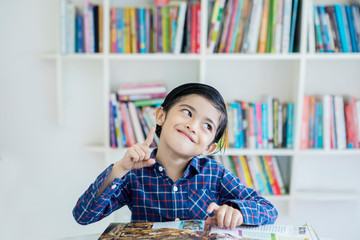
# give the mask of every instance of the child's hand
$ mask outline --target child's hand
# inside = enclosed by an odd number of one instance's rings
[[[243,222],[243,216],[241,212],[239,210],[225,204],[221,206],[218,205],[214,202],[212,202],[207,209],[207,213],[209,214],[213,212],[213,210],[215,215],[214,217],[210,217],[206,219],[206,224],[215,224],[219,227],[221,228],[225,227],[226,228],[230,228],[232,231],[236,226],[240,226]]]
[[[134,169],[142,168],[151,165],[155,163],[155,159],[150,158],[151,152],[150,146],[153,140],[155,132],[155,129],[156,128],[152,127],[144,143],[137,143],[129,148],[122,159],[116,163],[122,170],[127,171]]]

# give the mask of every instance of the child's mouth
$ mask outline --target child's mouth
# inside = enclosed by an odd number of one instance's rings
[[[194,141],[192,137],[187,133],[183,131],[179,130],[177,130],[178,132],[186,137],[192,142],[194,143]]]

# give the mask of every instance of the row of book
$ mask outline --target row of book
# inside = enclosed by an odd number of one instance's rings
[[[228,135],[226,141],[226,146],[233,148],[267,149],[278,148],[293,148],[294,111],[294,103],[280,103],[278,99],[268,96],[265,102],[250,103],[243,101],[237,101],[233,103],[227,104],[228,118],[229,118],[228,127]]]
[[[155,110],[157,106],[161,105],[166,95],[166,86],[162,84],[125,84],[120,86],[116,93],[111,93],[109,102],[110,114],[109,118],[110,120],[110,146],[113,148],[129,147],[138,142],[144,142],[151,128],[156,126],[155,115]],[[156,147],[159,141],[158,137],[155,135],[151,147]]]
[[[200,1],[187,1],[171,3],[163,6],[143,7],[111,8],[111,24],[110,28],[111,34],[110,38],[111,44],[111,52],[114,53],[175,53],[177,54],[181,52],[188,53],[200,53],[200,46],[201,6]]]
[[[244,185],[257,191],[262,195],[285,195],[287,192],[284,182],[283,177],[280,170],[277,157],[271,156],[237,156],[217,155],[213,155],[214,159],[223,164],[226,168],[234,173],[241,181]]]
[[[85,0],[83,8],[76,8],[74,3],[69,0],[60,0],[60,32],[61,52],[62,54],[81,53],[99,53],[103,52],[103,5],[94,5]]]
[[[360,13],[359,4],[345,5],[336,4],[327,6],[321,5],[310,7],[309,24],[309,52],[345,52],[343,53],[352,52],[359,52],[360,44]]]
[[[345,102],[343,96],[335,95],[325,95],[321,97],[309,96],[304,96],[304,102],[301,131],[300,148],[302,149],[315,148],[333,149],[360,148],[359,138],[360,140],[360,100],[356,100],[354,96],[346,99],[349,100]]]
[[[299,29],[298,11],[301,6],[301,1],[297,0],[215,0],[214,5],[210,4],[211,19],[209,20],[209,24],[207,48],[208,53],[265,53],[287,53],[297,51],[299,44],[294,40],[298,39]]]

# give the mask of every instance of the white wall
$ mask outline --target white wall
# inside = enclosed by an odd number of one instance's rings
[[[97,107],[99,102],[95,95],[94,91],[101,80],[86,82],[86,88],[82,82],[87,80],[75,78],[65,83],[65,125],[61,127],[57,125],[55,77],[55,63],[48,60],[41,60],[38,54],[53,51],[56,47],[56,1],[36,0],[32,1],[6,1],[1,4],[0,13],[0,179],[0,239],[50,239],[65,236],[102,232],[111,219],[104,220],[99,223],[83,227],[77,224],[73,219],[71,211],[78,198],[105,166],[103,155],[85,152],[83,145],[99,137],[98,127],[103,118],[96,115],[92,108]],[[304,202],[298,203],[293,220],[280,216],[280,223],[301,224],[305,221],[313,222],[315,228],[324,236],[330,237],[334,231],[336,236],[341,236],[341,232],[333,229],[337,226],[345,226],[349,233],[343,239],[355,238],[355,227],[359,225],[359,206],[354,201],[322,203]]]
[[[84,88],[79,84],[68,84],[65,88],[66,125],[59,127],[57,123],[55,76],[55,63],[48,60],[40,60],[39,54],[54,51],[56,44],[56,1],[35,0],[33,1],[3,1],[0,10],[0,162],[0,239],[51,239],[56,237],[86,233],[102,232],[109,222],[105,221],[85,227],[78,225],[73,219],[71,211],[78,198],[105,166],[102,154],[90,154],[84,150],[84,143],[91,141],[92,129],[96,132],[94,127],[97,123],[91,120],[93,113],[85,100],[92,92],[94,83],[88,83],[89,88]]]

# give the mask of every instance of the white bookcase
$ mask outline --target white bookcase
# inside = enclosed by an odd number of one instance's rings
[[[356,205],[360,198],[360,176],[357,171],[360,167],[360,150],[300,150],[299,140],[303,95],[339,94],[360,97],[360,54],[307,54],[307,7],[312,1],[302,0],[301,26],[300,53],[289,54],[206,54],[207,0],[201,0],[202,6],[201,54],[113,54],[109,53],[109,10],[111,6],[133,6],[154,4],[151,0],[123,1],[107,0],[91,2],[103,4],[104,12],[104,54],[79,54],[61,55],[58,47],[57,53],[46,54],[42,57],[56,62],[56,67],[58,121],[60,125],[66,125],[67,107],[70,103],[63,92],[64,85],[82,84],[92,100],[91,110],[95,127],[86,142],[86,150],[104,156],[105,165],[120,159],[127,149],[115,150],[109,147],[109,117],[108,103],[109,93],[116,90],[119,84],[130,82],[163,82],[171,89],[180,84],[187,82],[198,82],[210,84],[219,90],[228,102],[235,100],[262,101],[267,94],[276,97],[282,102],[291,101],[295,103],[294,149],[253,150],[245,149],[228,149],[225,154],[238,155],[269,155],[285,157],[284,164],[287,171],[289,186],[289,195],[268,197],[280,209],[280,213],[292,213],[295,205],[307,201],[324,201],[329,202],[346,201]],[[315,2],[325,4],[344,3],[347,1],[328,1]],[[83,1],[75,1],[78,6],[83,6]]]

